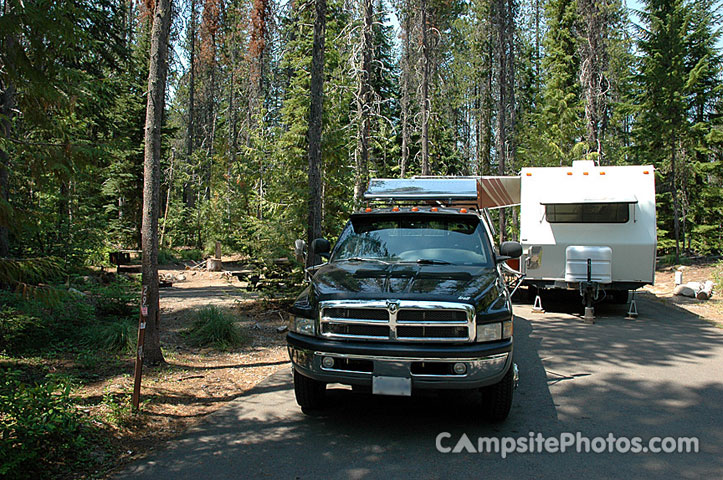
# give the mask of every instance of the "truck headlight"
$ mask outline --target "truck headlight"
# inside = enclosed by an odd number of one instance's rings
[[[289,321],[289,330],[292,332],[305,335],[314,336],[316,335],[315,323],[314,319],[296,316],[292,315]]]
[[[477,325],[476,330],[476,338],[478,342],[484,342],[500,340],[502,337],[502,323],[490,323],[484,324]]]
[[[513,324],[511,320],[508,321],[483,324],[478,324],[476,328],[476,340],[479,342],[495,341],[512,337],[513,329]]]

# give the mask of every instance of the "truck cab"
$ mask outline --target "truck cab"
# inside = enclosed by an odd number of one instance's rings
[[[313,242],[310,254],[319,254],[329,260],[308,270],[309,284],[293,304],[287,341],[294,372],[294,387],[297,401],[304,411],[323,407],[327,383],[338,383],[369,389],[373,394],[409,396],[417,389],[473,389],[479,391],[483,405],[481,416],[499,422],[508,416],[518,372],[513,361],[513,319],[510,288],[504,279],[505,260],[521,256],[521,245],[515,242],[504,242],[498,251],[494,246],[488,214],[478,204],[477,179],[448,180],[440,189],[440,179],[371,180],[367,200],[383,199],[382,206],[369,206],[351,215],[334,248],[322,238]]]

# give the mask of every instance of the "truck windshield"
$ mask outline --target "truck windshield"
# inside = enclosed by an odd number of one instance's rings
[[[490,265],[491,258],[487,244],[484,227],[477,218],[453,216],[448,217],[435,215],[428,218],[421,216],[407,217],[394,215],[393,219],[389,216],[361,217],[354,218],[345,228],[341,235],[334,251],[332,261],[363,261],[367,260],[400,263],[404,262],[424,264]]]

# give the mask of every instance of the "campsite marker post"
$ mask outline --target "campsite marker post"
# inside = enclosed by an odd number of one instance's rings
[[[133,410],[137,412],[139,408],[140,394],[143,360],[143,350],[145,334],[146,322],[148,315],[148,285],[142,285],[141,308],[139,319],[138,336],[134,376],[134,389],[132,397],[132,404]]]

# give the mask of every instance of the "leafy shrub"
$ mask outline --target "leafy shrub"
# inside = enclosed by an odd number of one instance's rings
[[[39,349],[48,344],[51,339],[48,330],[44,327],[44,323],[39,317],[32,314],[18,310],[17,308],[6,305],[0,308],[0,352],[4,352],[10,354],[16,354]]]
[[[209,347],[209,346],[224,350],[241,345],[246,342],[246,339],[234,321],[234,318],[228,313],[223,311],[215,306],[209,306],[202,309],[197,313],[197,317],[190,329],[185,332],[189,339],[190,343],[196,346]]]
[[[78,332],[95,323],[95,309],[84,297],[70,294],[57,290],[58,296],[50,305],[40,300],[24,297],[20,294],[0,290],[0,346],[0,350],[10,354],[21,354],[51,350],[62,344],[76,342],[79,336]]]
[[[69,399],[70,383],[63,384],[52,381],[34,385],[30,385],[20,381],[18,373],[5,371],[0,382],[0,477],[9,479],[40,478],[61,469],[66,472],[68,464],[76,464],[87,459],[90,431]]]

